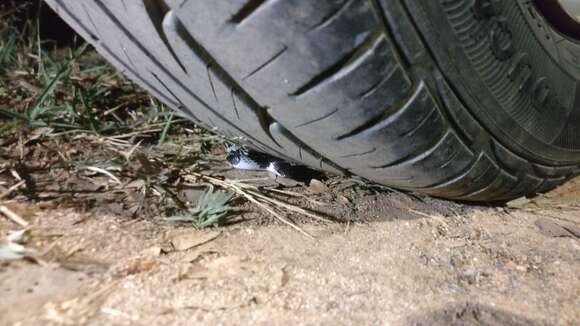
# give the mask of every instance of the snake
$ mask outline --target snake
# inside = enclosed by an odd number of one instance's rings
[[[247,170],[260,170],[269,171],[279,177],[289,177],[291,174],[292,165],[268,154],[234,144],[225,144],[225,150],[227,154],[226,160],[233,168]]]

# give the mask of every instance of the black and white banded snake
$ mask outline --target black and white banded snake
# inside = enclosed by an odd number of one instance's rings
[[[233,144],[226,144],[225,148],[227,155],[226,160],[231,166],[238,169],[253,170],[262,170],[269,171],[280,177],[290,177],[293,166],[279,159],[267,154]]]

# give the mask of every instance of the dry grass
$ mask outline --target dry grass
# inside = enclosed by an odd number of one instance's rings
[[[50,203],[86,211],[106,210],[122,216],[161,219],[170,215],[175,220],[188,220],[195,228],[227,224],[229,218],[236,215],[235,206],[248,202],[277,220],[306,235],[310,236],[291,219],[293,215],[328,223],[328,218],[277,198],[281,195],[313,203],[317,202],[301,194],[273,188],[263,189],[246,180],[233,180],[220,177],[215,162],[223,159],[222,138],[203,130],[181,117],[119,74],[87,44],[73,48],[56,48],[40,38],[38,21],[32,20],[21,30],[17,30],[15,21],[7,19],[0,21],[0,122],[0,206],[5,200]],[[190,200],[179,194],[209,185],[225,190]],[[23,227],[27,223],[4,210],[0,212]],[[227,192],[236,196],[234,201]]]
[[[195,182],[202,180],[231,191],[244,198],[269,214],[281,222],[291,227],[301,233],[313,239],[312,235],[302,229],[287,216],[292,213],[305,216],[321,222],[330,222],[331,220],[318,214],[313,213],[303,208],[280,200],[268,195],[268,193],[260,190],[263,189],[268,190],[268,188],[260,188],[248,183],[241,181],[226,179],[220,179],[193,171],[188,171],[188,174],[183,177],[187,180]]]

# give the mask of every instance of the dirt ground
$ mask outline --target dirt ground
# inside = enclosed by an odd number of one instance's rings
[[[16,261],[0,265],[0,325],[86,324],[91,325],[290,324],[431,325],[577,325],[580,321],[580,209],[570,203],[580,188],[580,182],[573,182],[547,196],[532,201],[514,202],[515,209],[457,203],[396,193],[377,193],[366,190],[340,190],[332,185],[323,194],[301,185],[292,189],[308,196],[299,200],[300,205],[332,214],[342,211],[341,222],[323,223],[300,220],[299,226],[315,238],[310,238],[285,225],[276,222],[262,211],[248,204],[238,213],[243,221],[226,226],[199,230],[190,226],[151,219],[129,218],[101,212],[87,213],[74,208],[53,207],[48,204],[4,203],[11,210],[30,223],[28,246],[42,252],[42,258]],[[7,219],[0,217],[0,229],[4,234],[19,227]]]
[[[0,325],[190,325],[195,324],[254,325],[580,325],[580,178],[546,195],[511,202],[506,206],[453,202],[394,191],[349,178],[332,177],[308,184],[273,178],[262,172],[234,171],[224,165],[223,139],[203,131],[173,114],[111,68],[91,50],[76,59],[74,47],[42,50],[35,37],[15,34],[26,21],[12,26],[0,3],[0,49],[4,43],[4,64],[0,66]],[[217,191],[241,189],[229,204],[233,209],[218,227],[196,228],[189,223],[170,222],[162,219],[194,209],[209,181]],[[333,221],[322,221],[314,217],[328,216]]]

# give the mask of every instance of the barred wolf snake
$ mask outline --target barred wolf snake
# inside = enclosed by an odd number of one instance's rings
[[[292,165],[270,155],[236,145],[226,143],[225,148],[227,155],[226,160],[231,166],[238,169],[253,170],[262,170],[269,171],[280,177],[289,177],[291,173]]]

